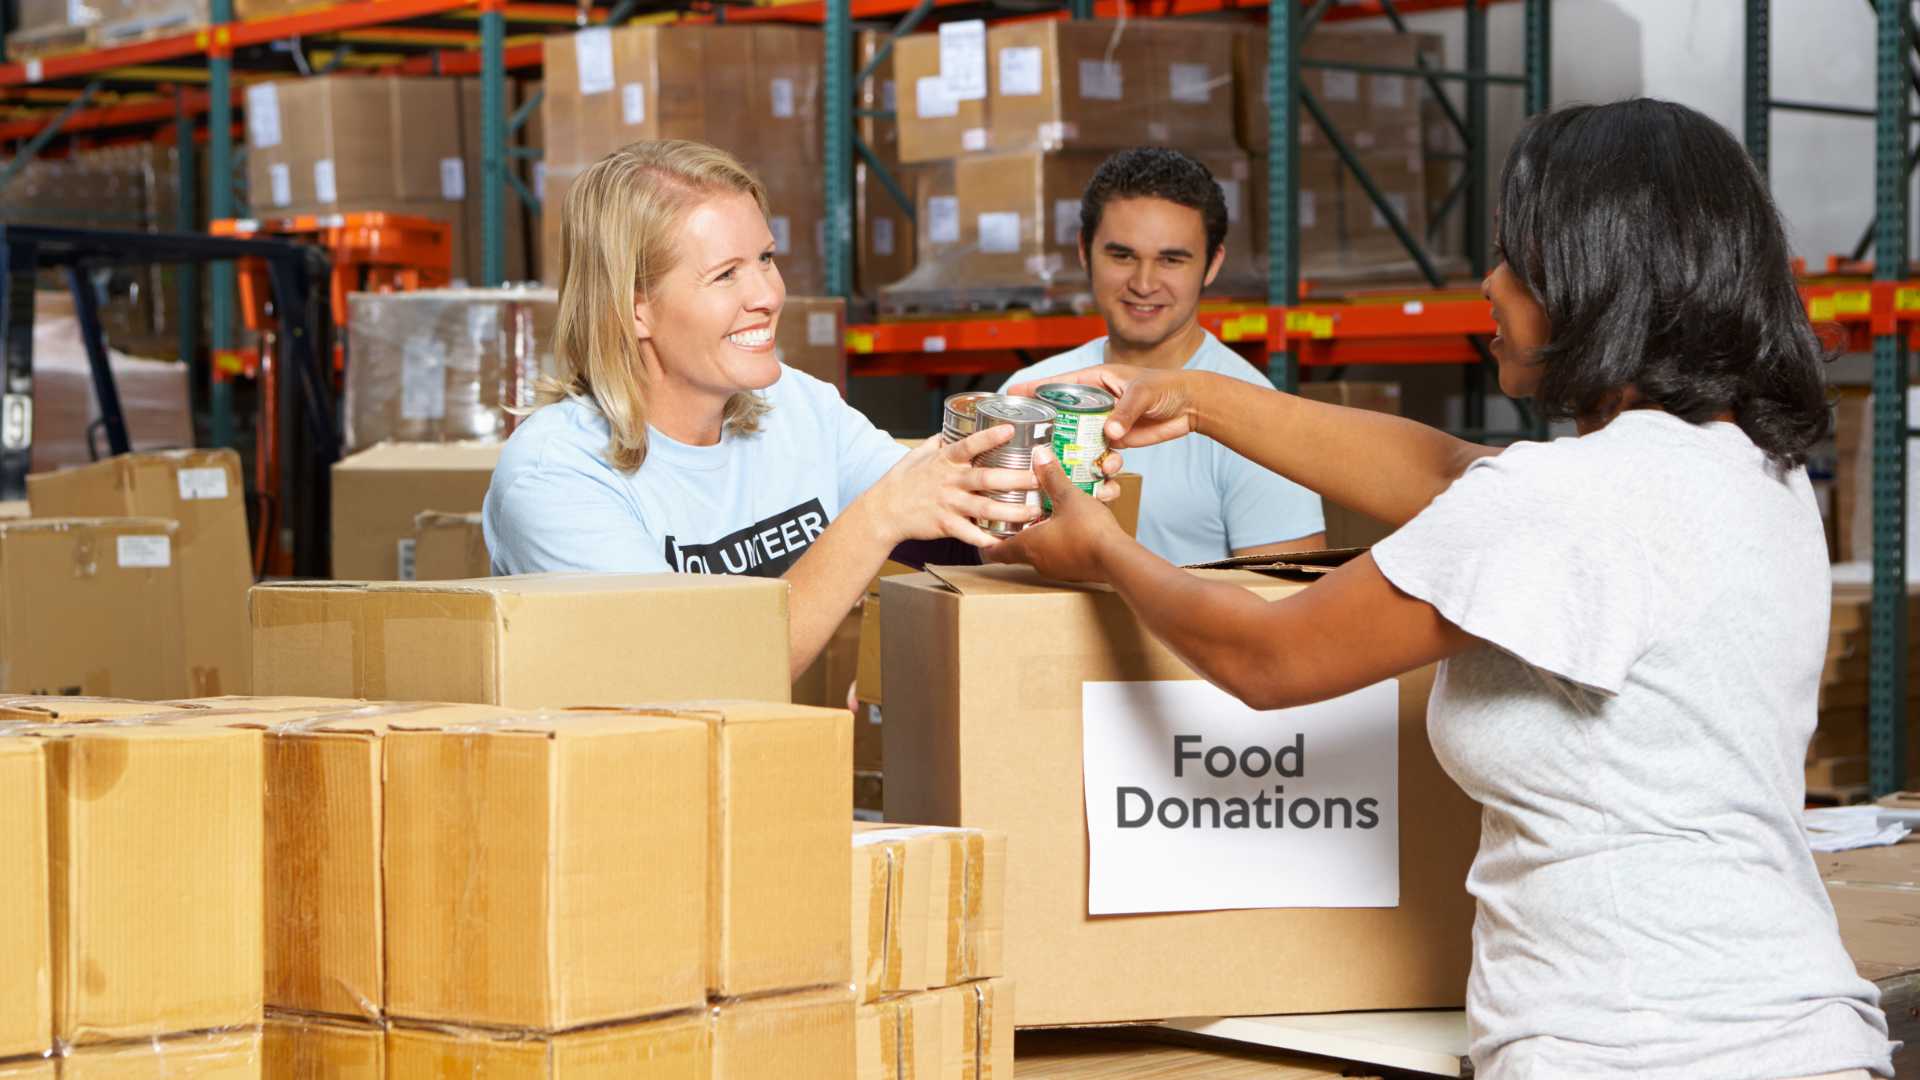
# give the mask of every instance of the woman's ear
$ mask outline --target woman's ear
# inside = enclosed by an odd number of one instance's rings
[[[634,299],[634,306],[633,313],[636,338],[641,341],[648,341],[651,336],[650,326],[652,319],[650,306],[641,294],[636,293]]]

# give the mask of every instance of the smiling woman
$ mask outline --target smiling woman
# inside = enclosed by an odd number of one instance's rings
[[[910,452],[845,403],[836,388],[781,364],[773,342],[785,299],[762,185],[732,157],[711,146],[685,141],[648,141],[627,146],[589,168],[570,189],[564,211],[555,353],[566,374],[543,389],[542,404],[515,432],[504,449],[485,502],[483,525],[495,574],[548,571],[707,572],[782,577],[791,583],[790,655],[795,672],[811,662],[885,560],[906,542],[951,539],[983,546],[992,542],[974,519],[1027,522],[1038,511],[979,493],[1032,489],[1031,473],[974,468],[971,459],[1006,440],[1007,430],[994,429],[948,447],[934,440]]]

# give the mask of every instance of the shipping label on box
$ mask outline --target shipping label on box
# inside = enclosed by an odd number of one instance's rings
[[[1336,699],[1293,709],[1258,712],[1204,681],[1083,682],[1084,783],[1090,848],[1088,910],[1093,915],[1273,907],[1392,907],[1399,903],[1397,764],[1399,688],[1392,680]]]

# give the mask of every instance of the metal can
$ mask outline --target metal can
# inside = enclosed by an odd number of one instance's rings
[[[1069,480],[1089,495],[1093,495],[1101,479],[1096,469],[1107,448],[1104,432],[1105,424],[1116,404],[1114,396],[1102,389],[1070,383],[1045,384],[1036,391],[1038,399],[1055,408],[1057,415],[1051,442],[1053,453]]]
[[[972,391],[952,395],[946,399],[943,412],[943,440],[949,444],[963,440],[978,431],[977,408],[980,403],[1000,397],[997,393],[982,391]]]
[[[1034,448],[1050,445],[1057,412],[1052,406],[1036,399],[996,396],[991,400],[979,402],[975,407],[978,431],[998,426],[1012,426],[1015,434],[1003,445],[974,458],[975,466],[999,469],[1032,470]],[[998,502],[1039,507],[1041,503],[1038,491],[1022,492],[992,492],[989,497]],[[1017,534],[1024,527],[1024,523],[1000,522],[981,519],[977,523],[991,535],[1003,538]]]

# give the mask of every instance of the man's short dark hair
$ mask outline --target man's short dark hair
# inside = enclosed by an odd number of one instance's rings
[[[1222,248],[1229,223],[1224,193],[1207,166],[1186,153],[1162,147],[1140,147],[1117,152],[1102,163],[1087,187],[1082,199],[1080,241],[1083,252],[1089,253],[1107,202],[1118,199],[1158,198],[1198,211],[1202,215],[1206,236],[1206,259],[1209,264]]]

